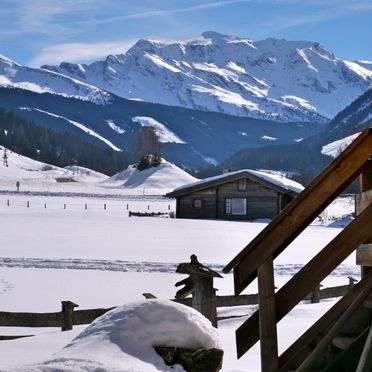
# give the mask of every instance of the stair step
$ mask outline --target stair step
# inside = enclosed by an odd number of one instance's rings
[[[339,337],[335,337],[332,341],[332,345],[342,350],[344,350],[349,346],[352,344],[355,339],[355,337],[345,337],[337,336]]]

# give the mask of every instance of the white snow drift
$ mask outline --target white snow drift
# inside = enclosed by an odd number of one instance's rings
[[[17,371],[89,371],[96,370],[130,372],[175,371],[183,371],[182,367],[178,366],[172,367],[166,366],[163,360],[154,350],[153,346],[171,346],[195,349],[202,348],[206,349],[221,347],[217,330],[198,312],[188,307],[170,301],[150,300],[127,304],[110,311],[97,319],[69,344],[50,359],[38,365],[18,368]]]

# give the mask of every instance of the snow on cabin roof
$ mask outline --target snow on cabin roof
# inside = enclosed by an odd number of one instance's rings
[[[166,194],[167,197],[176,197],[183,194],[197,190],[203,189],[245,177],[281,192],[293,194],[299,194],[304,188],[302,185],[279,174],[275,174],[264,171],[258,171],[247,169],[227,173],[217,176],[211,177],[182,186],[175,189],[170,193]]]

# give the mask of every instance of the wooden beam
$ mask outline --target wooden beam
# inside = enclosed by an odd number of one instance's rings
[[[372,232],[370,225],[372,218],[372,204],[368,208],[353,221],[320,252],[277,292],[275,296],[276,300],[276,317],[278,322],[303,299],[307,296],[309,292],[336,268],[340,264],[361,244],[367,239],[372,237]],[[240,357],[258,341],[259,337],[259,331],[258,312],[255,312],[250,318],[237,329],[236,334],[238,358]]]
[[[361,192],[372,190],[372,158],[370,158],[366,163],[363,168],[361,174],[360,180],[361,188]]]
[[[259,267],[258,272],[259,307],[259,324],[261,348],[261,372],[276,372],[278,369],[278,354],[276,318],[275,292],[273,259],[271,256],[264,264]]]
[[[370,327],[369,331],[363,350],[357,367],[356,372],[362,372],[371,371],[372,363],[372,327]]]
[[[361,281],[353,286],[353,288],[344,296],[315,323],[283,353],[279,357],[280,372],[288,372],[296,369],[306,357],[308,353],[306,349],[312,346],[315,347],[316,342],[327,332],[336,321],[365,289],[372,280],[372,272]]]
[[[256,276],[256,270],[271,255],[275,258],[339,195],[357,176],[366,162],[372,154],[372,127],[363,131],[349,147],[337,158],[278,216],[229,263],[223,270],[226,274],[234,267],[235,287],[235,294],[239,294]]]
[[[344,325],[352,316],[358,309],[362,304],[365,299],[369,296],[372,289],[372,283],[371,276],[369,276],[366,287],[363,289],[351,304],[335,322],[330,329],[324,336],[321,341],[317,344],[314,350],[306,358],[300,366],[295,370],[298,372],[308,372],[314,364],[324,353],[332,341],[340,331]],[[369,371],[369,369],[366,369],[365,372]]]

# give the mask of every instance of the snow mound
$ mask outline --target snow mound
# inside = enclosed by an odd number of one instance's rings
[[[321,153],[324,155],[330,156],[334,158],[336,158],[342,152],[359,136],[360,132],[354,134],[339,140],[333,142],[326,145],[322,147]]]
[[[45,163],[23,156],[0,145],[0,190],[7,190],[14,191],[16,188],[16,182],[20,181],[20,191],[40,190],[45,191],[54,190],[67,191],[66,184],[58,184],[56,179],[70,179],[74,181],[68,184],[73,184],[73,190],[76,190],[76,186],[79,185],[83,188],[87,186],[97,184],[108,178],[106,175],[87,168],[74,165],[63,168]],[[4,159],[4,154],[6,157],[6,165]]]
[[[158,167],[153,167],[140,171],[136,167],[136,165],[132,165],[123,171],[108,179],[105,183],[116,187],[135,188],[157,189],[172,190],[172,189],[191,182],[195,182],[197,179],[175,165],[170,163],[163,159],[161,163]]]
[[[154,300],[141,301],[121,306],[109,312],[97,319],[69,344],[50,359],[39,365],[28,369],[30,371],[50,371],[54,370],[65,371],[90,371],[95,370],[131,372],[156,371],[183,371],[182,367],[178,366],[172,367],[166,366],[160,356],[157,355],[153,348],[155,346],[172,346],[197,349],[221,348],[217,330],[213,328],[209,321],[198,312],[191,308],[170,301]]]
[[[70,165],[63,168],[71,172],[80,179],[89,180],[89,181],[93,180],[97,181],[104,180],[110,177],[104,174],[85,167],[74,165]]]

